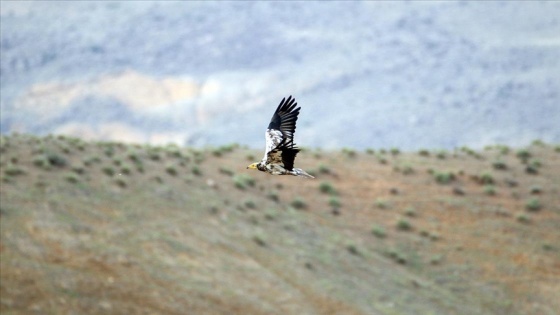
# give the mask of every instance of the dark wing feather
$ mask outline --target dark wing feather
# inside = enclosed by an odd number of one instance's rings
[[[272,117],[268,129],[281,131],[282,137],[281,141],[275,142],[278,144],[267,153],[267,163],[276,164],[282,163],[286,170],[292,170],[294,165],[294,161],[297,154],[300,150],[295,145],[293,139],[296,127],[296,123],[299,115],[300,107],[296,108],[297,104],[291,95],[287,99],[283,98]]]
[[[286,170],[293,170],[295,158],[300,149],[294,146],[293,142],[287,143],[283,142],[279,144],[276,148],[272,150],[267,153],[267,158],[266,160],[268,164],[282,164]]]
[[[280,147],[282,157],[282,161],[285,169],[290,171],[293,170],[295,157],[300,150],[292,144],[294,143],[292,142],[288,144]]]
[[[288,99],[283,98],[272,117],[268,129],[280,130],[286,143],[293,143],[293,136],[295,132],[296,127],[296,123],[299,115],[300,107],[296,108],[297,104],[292,96],[289,96]]]

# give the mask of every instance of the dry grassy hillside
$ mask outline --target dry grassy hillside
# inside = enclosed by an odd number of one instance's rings
[[[173,146],[161,147],[83,141],[68,137],[12,135],[1,137],[0,242],[1,265],[0,310],[3,314],[545,314],[554,315],[560,307],[560,147],[536,142],[524,149],[495,146],[484,150],[428,151],[401,153],[398,149],[330,152],[306,150],[299,155],[297,165],[316,174],[316,180],[272,176],[244,169],[263,153],[234,145],[200,150]]]

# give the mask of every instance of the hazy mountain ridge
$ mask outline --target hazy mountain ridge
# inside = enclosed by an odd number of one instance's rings
[[[559,5],[555,3],[502,2],[384,3],[357,2],[349,3],[151,3],[22,3],[2,2],[2,59],[0,66],[2,77],[2,132],[18,131],[42,134],[70,130],[66,125],[82,124],[85,129],[98,130],[108,120],[136,134],[132,141],[151,141],[154,137],[199,145],[237,142],[261,147],[263,129],[273,109],[282,97],[293,94],[303,108],[297,138],[303,146],[350,147],[398,146],[402,148],[476,146],[497,142],[521,145],[535,138],[555,142],[560,141],[560,107],[560,77]],[[159,107],[159,112],[143,112],[111,96],[102,98],[104,114],[97,113],[96,96],[87,94],[72,106],[86,109],[81,118],[74,119],[72,110],[46,111],[53,117],[40,124],[34,123],[46,113],[15,106],[24,94],[38,84],[76,85],[86,92],[91,81],[103,77],[118,77],[128,71],[156,80],[186,80],[200,87],[196,95]],[[103,117],[101,122],[82,119],[89,111]],[[129,99],[140,98],[132,88]],[[122,140],[116,132],[106,137]]]

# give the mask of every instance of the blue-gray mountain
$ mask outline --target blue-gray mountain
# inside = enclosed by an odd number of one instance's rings
[[[90,135],[120,140],[125,129],[129,140],[146,141],[167,140],[199,145],[217,145],[234,142],[260,147],[264,138],[262,124],[284,96],[292,94],[303,108],[297,134],[300,146],[345,147],[397,147],[405,149],[428,147],[480,146],[489,143],[524,144],[535,138],[560,143],[560,2],[392,2],[75,2],[1,2],[1,133],[17,131],[41,134],[54,132],[79,133],[87,129]],[[109,125],[112,132],[97,132]],[[184,92],[192,84],[192,92]]]

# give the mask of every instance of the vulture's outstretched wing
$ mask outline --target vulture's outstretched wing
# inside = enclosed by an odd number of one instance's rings
[[[266,146],[265,155],[263,159],[267,164],[282,164],[286,170],[292,170],[293,168],[295,157],[300,150],[294,145],[293,138],[300,109],[292,96],[287,99],[283,98],[273,115],[265,135],[266,141]]]

